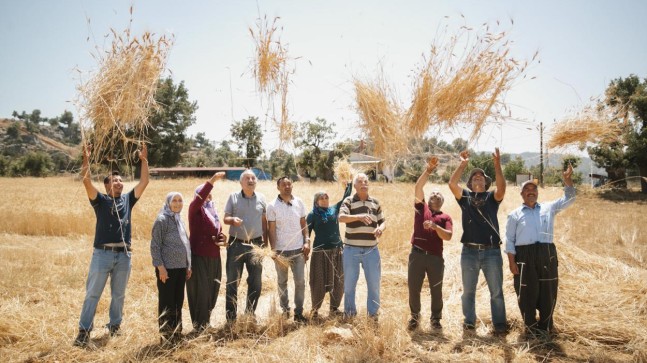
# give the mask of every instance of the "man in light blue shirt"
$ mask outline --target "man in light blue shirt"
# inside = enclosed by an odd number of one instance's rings
[[[568,207],[575,201],[575,190],[572,179],[573,168],[570,164],[563,174],[565,187],[564,196],[554,201],[543,203],[538,203],[538,188],[536,182],[532,180],[524,182],[521,188],[522,206],[511,212],[508,217],[506,232],[506,251],[509,261],[510,270],[514,275],[514,285],[522,317],[528,330],[533,333],[549,333],[553,326],[553,313],[556,302],[558,286],[558,268],[556,251],[553,241],[554,218],[556,214]],[[539,309],[539,321],[535,316]]]

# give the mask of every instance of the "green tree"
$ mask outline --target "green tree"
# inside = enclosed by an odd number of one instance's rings
[[[45,176],[51,173],[54,166],[50,155],[44,152],[38,151],[29,151],[26,155],[19,159],[11,165],[11,173],[15,176],[31,176],[38,177]]]
[[[503,166],[503,170],[504,176],[506,180],[512,182],[516,182],[516,178],[517,174],[527,174],[528,171],[523,160],[519,155],[513,160],[509,161],[508,163]]]
[[[605,92],[605,99],[601,107],[611,107],[615,110],[619,110],[616,114],[615,120],[624,126],[624,142],[600,143],[595,146],[588,148],[589,154],[598,166],[605,168],[611,181],[618,187],[626,187],[626,168],[636,168],[641,176],[647,176],[647,79],[640,80],[638,76],[632,74],[626,78],[621,77],[611,81]],[[641,187],[643,193],[647,193],[647,181],[641,177]]]
[[[149,164],[157,166],[176,166],[181,159],[182,154],[188,150],[189,146],[187,141],[186,130],[195,123],[194,113],[198,109],[197,102],[189,100],[188,90],[185,86],[183,81],[176,85],[170,77],[159,80],[155,98],[160,107],[153,113],[149,119],[151,126],[147,131],[145,135],[154,147],[149,148]]]
[[[237,121],[232,124],[230,131],[235,143],[242,152],[245,158],[245,166],[251,167],[255,166],[258,158],[263,153],[262,144],[262,130],[257,117],[251,116],[241,121]]]
[[[11,123],[11,125],[7,128],[6,133],[10,138],[18,140],[20,133],[20,128],[19,121],[16,121]]]
[[[327,156],[322,156],[322,149],[329,147],[329,141],[336,137],[336,132],[333,131],[334,123],[329,123],[323,118],[316,118],[314,122],[308,121],[300,124],[295,143],[297,147],[302,148],[303,152],[298,163],[299,167],[305,171],[308,177],[315,179],[325,177]]]

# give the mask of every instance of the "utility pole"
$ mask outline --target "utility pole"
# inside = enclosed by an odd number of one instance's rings
[[[544,177],[543,179],[544,174],[544,170],[543,151],[543,122],[540,122],[540,128],[539,126],[540,136],[540,172],[539,179],[540,185],[543,189],[544,185]]]

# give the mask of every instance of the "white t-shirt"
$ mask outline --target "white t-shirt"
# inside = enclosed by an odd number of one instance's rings
[[[306,218],[305,206],[299,197],[294,197],[290,202],[291,206],[281,201],[278,197],[267,205],[267,218],[268,222],[276,222],[276,235],[277,239],[275,243],[275,250],[284,251],[296,250],[302,248],[304,243],[302,228],[300,222],[301,218]]]

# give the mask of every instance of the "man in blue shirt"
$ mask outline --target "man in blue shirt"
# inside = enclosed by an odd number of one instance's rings
[[[556,302],[558,286],[558,264],[556,250],[553,241],[554,218],[556,214],[568,207],[575,201],[575,190],[572,179],[573,168],[570,164],[563,174],[565,187],[564,196],[554,201],[543,203],[538,203],[538,190],[536,182],[532,180],[524,182],[521,188],[522,206],[511,212],[508,217],[506,232],[506,252],[508,256],[510,270],[514,275],[514,285],[522,317],[528,330],[533,333],[542,332],[549,333],[553,326],[553,313]],[[539,320],[536,319],[536,310],[539,310]]]
[[[86,346],[90,341],[90,332],[93,328],[93,321],[98,303],[110,275],[111,299],[109,314],[110,320],[107,326],[112,337],[119,331],[122,318],[126,287],[131,269],[131,212],[134,205],[140,198],[149,182],[149,177],[146,145],[144,144],[140,153],[141,165],[141,175],[139,183],[128,194],[122,194],[123,184],[120,174],[115,172],[104,179],[105,194],[100,193],[92,183],[90,175],[89,164],[90,149],[84,146],[83,153],[83,160],[81,173],[86,193],[95,212],[97,221],[95,226],[94,249],[86,283],[86,294],[79,323],[79,333],[74,342],[78,346]]]

